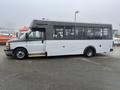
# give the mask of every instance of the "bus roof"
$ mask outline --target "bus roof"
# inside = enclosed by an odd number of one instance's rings
[[[33,20],[30,26],[32,28],[33,27],[37,28],[35,27],[39,27],[49,25],[60,25],[73,26],[78,26],[91,27],[99,27],[108,28],[112,28],[112,24],[104,24],[90,23],[86,23],[72,22],[58,21],[52,21],[38,20]]]

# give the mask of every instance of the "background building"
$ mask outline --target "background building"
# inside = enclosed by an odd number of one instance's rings
[[[117,29],[113,29],[113,37],[119,36],[118,35],[119,33]]]

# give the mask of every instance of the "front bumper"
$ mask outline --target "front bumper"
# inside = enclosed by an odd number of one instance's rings
[[[4,51],[7,56],[13,56],[13,50],[11,50],[5,49]]]

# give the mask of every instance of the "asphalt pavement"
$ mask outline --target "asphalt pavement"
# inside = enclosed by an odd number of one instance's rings
[[[3,50],[4,48],[4,46],[0,46],[0,90],[120,90],[120,47],[115,46],[114,49],[115,50],[111,53],[99,54],[94,57],[88,58],[85,57],[81,55],[73,56],[51,57],[46,57],[48,58],[43,57],[33,58],[29,58],[25,60],[17,60],[13,58],[9,57],[6,56]]]

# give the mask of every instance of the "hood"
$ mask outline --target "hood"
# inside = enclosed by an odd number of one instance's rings
[[[13,38],[15,39],[11,39],[7,42],[22,42],[24,40],[17,38]]]

